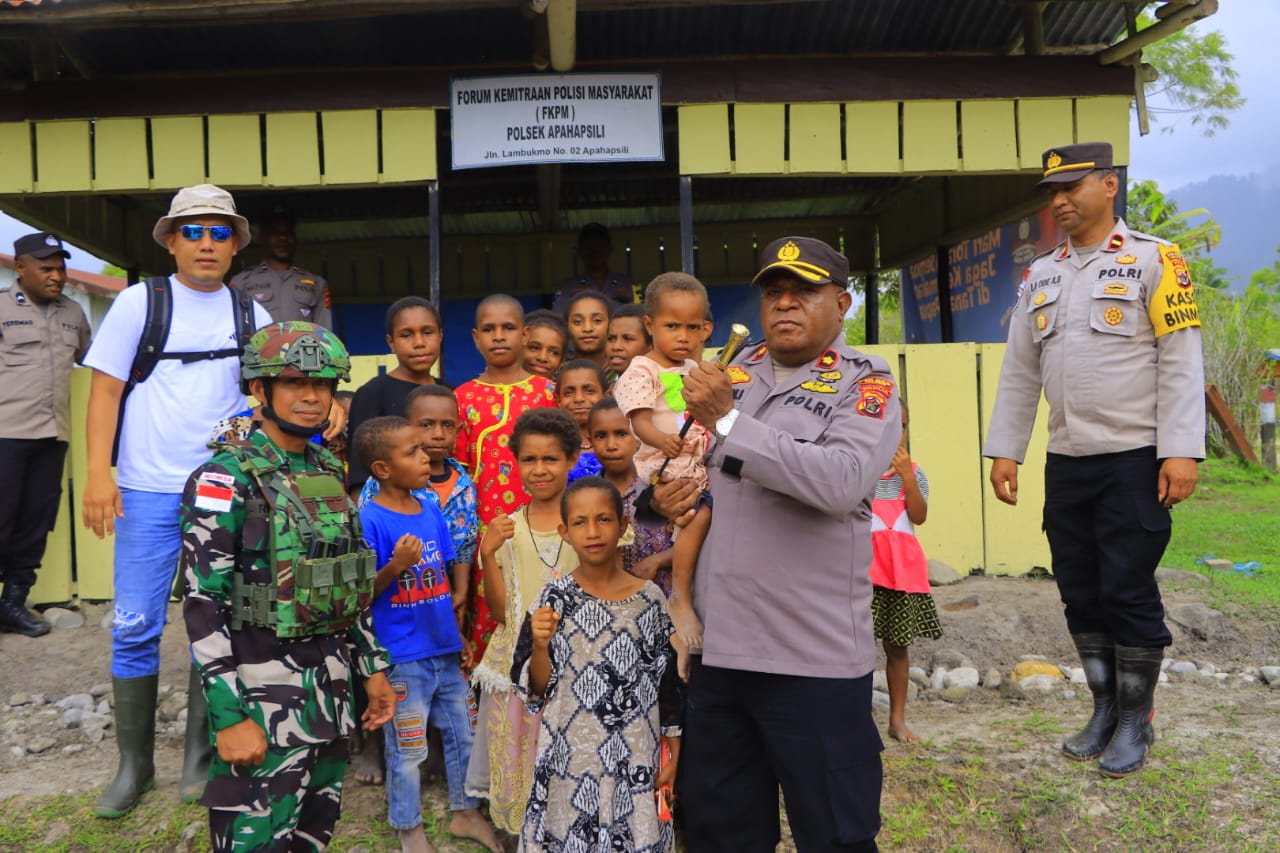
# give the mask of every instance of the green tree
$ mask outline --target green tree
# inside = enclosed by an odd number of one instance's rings
[[[1172,133],[1180,117],[1190,116],[1190,124],[1209,138],[1229,125],[1229,115],[1247,102],[1236,84],[1238,76],[1232,65],[1234,58],[1221,31],[1198,32],[1194,24],[1143,49],[1142,58],[1159,72],[1159,80],[1147,86],[1148,111],[1154,122],[1167,118],[1173,119],[1160,129],[1165,133]],[[1150,15],[1141,15],[1138,22],[1139,31],[1156,23]]]
[[[900,273],[897,269],[881,271],[878,282],[879,300],[879,343],[903,343],[903,326],[900,302]],[[844,323],[846,345],[858,347],[866,344],[866,322],[865,303],[858,306],[852,317],[847,318]],[[857,276],[851,282],[852,289],[858,293],[864,293],[866,286],[865,277]]]
[[[127,271],[123,268],[111,263],[105,263],[101,271],[101,274],[123,278],[127,278]]]

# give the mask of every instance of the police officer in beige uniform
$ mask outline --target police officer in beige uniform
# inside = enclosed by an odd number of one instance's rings
[[[1086,727],[1061,745],[1065,754],[1080,761],[1097,757],[1103,774],[1125,777],[1142,768],[1152,739],[1153,698],[1164,648],[1171,642],[1154,573],[1171,535],[1170,508],[1193,493],[1199,460],[1204,459],[1204,381],[1199,318],[1187,265],[1175,244],[1130,230],[1112,211],[1119,184],[1108,143],[1080,143],[1044,152],[1042,187],[1050,193],[1050,210],[1069,239],[1030,264],[1012,318],[996,403],[983,453],[994,460],[990,477],[997,498],[1016,504],[1018,465],[1024,458],[1042,389],[1049,404],[1049,440],[1045,476],[1044,524],[1068,626],[1083,664],[1095,709]]]
[[[16,284],[0,297],[0,368],[4,391],[0,396],[0,470],[5,474],[0,493],[0,581],[5,586],[0,596],[0,630],[35,637],[48,633],[50,625],[25,608],[26,599],[44,555],[48,535],[56,521],[61,493],[63,466],[69,438],[69,384],[71,370],[83,357],[90,343],[90,326],[80,305],[62,295],[66,280],[65,260],[70,257],[56,236],[43,232],[21,236],[14,245]]]
[[[583,272],[560,283],[553,299],[552,310],[563,318],[573,296],[585,290],[597,290],[618,305],[642,301],[632,278],[624,274],[613,272],[610,268],[610,259],[612,248],[610,232],[603,224],[589,223],[580,230],[577,248],[578,254],[583,266]]]
[[[295,221],[291,211],[278,207],[271,209],[258,228],[267,254],[260,264],[244,269],[231,280],[231,286],[243,289],[265,308],[275,322],[301,320],[332,328],[332,318],[330,298],[326,279],[293,264],[296,246]]]
[[[902,433],[899,399],[887,363],[843,344],[843,318],[850,305],[847,260],[824,242],[803,236],[777,239],[763,251],[764,266],[752,282],[760,288],[764,344],[746,347],[725,372],[706,362],[690,372],[683,391],[692,418],[713,427],[718,440],[708,463],[714,518],[697,564],[693,604],[706,629],[702,661],[694,666],[688,691],[680,783],[691,850],[772,853],[779,838],[777,798],[780,784],[797,851],[875,851],[879,825],[882,742],[871,712],[871,681],[877,653],[870,610],[871,498],[877,480],[889,465]]]

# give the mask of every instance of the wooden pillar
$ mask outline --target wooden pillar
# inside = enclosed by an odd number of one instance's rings
[[[429,245],[428,249],[429,269],[429,300],[440,310],[441,286],[440,207],[438,181],[431,181],[428,185],[428,235]]]
[[[954,342],[950,296],[949,246],[937,246],[937,285],[939,304],[939,315],[941,331],[941,342],[946,343]]]
[[[694,239],[691,176],[681,175],[679,179],[679,203],[681,247],[681,270],[690,275],[696,275],[696,262],[694,248]]]
[[[879,343],[879,326],[880,322],[879,299],[879,277],[877,272],[873,270],[867,273],[865,277],[864,309],[865,331],[865,342],[870,345]]]

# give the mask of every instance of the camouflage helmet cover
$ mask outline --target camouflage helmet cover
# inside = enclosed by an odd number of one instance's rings
[[[350,358],[344,345],[332,332],[321,326],[305,321],[275,322],[256,331],[247,343],[241,358],[241,389],[248,394],[248,382],[255,378],[270,378],[292,375],[347,381],[350,377]]]

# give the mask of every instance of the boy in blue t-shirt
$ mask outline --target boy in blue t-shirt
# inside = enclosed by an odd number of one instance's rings
[[[411,491],[425,487],[432,469],[418,429],[403,418],[393,416],[370,419],[358,428],[354,448],[380,485],[378,493],[360,509],[367,544],[377,553],[380,568],[376,578],[372,616],[374,633],[391,655],[392,667],[387,674],[397,696],[396,714],[384,729],[390,826],[397,830],[403,851],[430,851],[422,825],[419,765],[428,757],[427,721],[441,731],[452,816],[448,831],[454,835],[476,839],[494,852],[501,850],[495,831],[478,810],[479,800],[465,795],[464,780],[472,746],[473,735],[466,702],[468,686],[461,669],[464,646],[454,615],[448,568],[456,555],[451,533],[439,509],[412,496]]]

